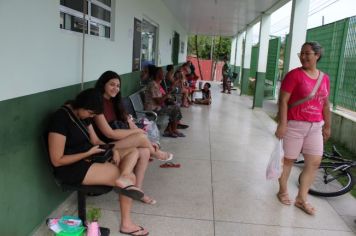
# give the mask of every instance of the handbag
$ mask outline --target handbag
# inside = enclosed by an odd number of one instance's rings
[[[301,104],[307,101],[312,99],[315,95],[317,91],[321,84],[322,78],[323,80],[324,73],[321,71],[320,71],[318,79],[312,91],[308,96],[293,103],[288,105],[288,108],[291,108]]]
[[[109,126],[113,129],[129,129],[129,124],[126,122],[124,122],[119,120],[115,120],[110,122],[109,121]]]
[[[87,158],[87,160],[91,162],[102,163],[106,162],[111,160],[113,156],[112,148],[114,147],[114,144],[104,144],[106,145],[102,145],[98,146],[102,149],[104,149],[106,150],[100,153],[94,154]],[[72,112],[68,107],[64,106],[62,106],[62,109],[66,111],[72,121],[79,129],[87,139],[89,142],[90,143],[89,133],[87,129],[83,123],[77,118],[72,113]]]

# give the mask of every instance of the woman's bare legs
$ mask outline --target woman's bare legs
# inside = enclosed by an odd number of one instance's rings
[[[117,181],[120,176],[120,172],[117,166],[111,163],[94,163],[89,169],[83,181],[83,184],[90,185],[102,185],[117,186]],[[125,232],[129,232],[141,229],[138,225],[134,224],[131,218],[131,213],[130,215],[132,204],[132,199],[121,194],[119,200],[120,204],[120,208],[121,220],[120,229]],[[138,152],[132,151],[128,151],[124,156],[122,152],[121,154],[123,158],[128,156],[136,161],[138,157]],[[122,167],[123,170],[128,171],[131,167],[132,163],[125,162],[121,162],[119,166],[128,164],[128,167]],[[147,231],[143,229],[142,234],[148,233]]]
[[[319,166],[321,161],[321,157],[319,156],[307,155],[304,154],[304,167],[300,177],[300,184],[298,194],[296,198],[296,205],[309,214],[314,214],[315,212],[315,208],[310,205],[307,201],[307,197],[309,189],[314,179],[316,170],[317,170]]]
[[[142,189],[145,173],[146,170],[148,165],[150,156],[150,152],[148,148],[138,148],[139,153],[139,157],[138,161],[134,170],[134,172],[136,176],[136,186],[140,189]],[[157,202],[149,196],[145,194],[143,198],[141,200],[142,202],[150,204],[154,204]]]
[[[150,152],[151,155],[156,157],[158,159],[164,160],[168,158],[169,157],[169,153],[164,152],[160,150],[154,148],[151,143],[146,134],[140,133],[135,133],[137,134],[132,134],[121,140],[114,142],[116,148],[127,148],[131,147],[142,148],[148,148]]]
[[[295,160],[291,159],[284,158],[283,161],[283,169],[281,177],[279,179],[279,191],[277,194],[278,199],[284,204],[289,205],[291,204],[291,201],[288,194],[288,179],[290,175],[291,169]]]
[[[136,176],[136,186],[141,189],[142,189],[143,182],[145,174],[149,161],[150,156],[150,152],[148,148],[138,148],[139,154],[139,158],[134,170],[134,172]]]
[[[132,232],[140,229],[140,226],[137,225],[132,222],[130,211],[131,211],[132,201],[131,199],[123,195],[120,195],[119,201],[120,205],[121,219],[120,227],[120,231],[127,232]],[[143,235],[147,234],[148,231],[144,229],[144,230],[141,231],[136,234],[138,235]]]

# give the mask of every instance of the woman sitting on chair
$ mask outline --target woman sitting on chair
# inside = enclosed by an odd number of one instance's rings
[[[135,169],[135,173],[137,178],[136,185],[138,188],[142,188],[145,172],[151,155],[157,159],[163,161],[168,161],[173,158],[173,154],[161,151],[157,144],[152,144],[148,138],[144,130],[141,129],[136,126],[131,117],[125,110],[123,106],[120,89],[121,87],[121,79],[119,75],[112,71],[105,71],[100,77],[96,83],[95,88],[102,94],[103,112],[95,116],[94,119],[96,127],[101,138],[106,142],[111,142],[115,143],[115,147],[120,148],[136,147],[139,151],[139,159]],[[140,200],[143,202],[149,204],[156,204],[155,200],[146,195]]]
[[[138,200],[142,198],[144,194],[140,189],[134,186],[136,177],[132,172],[136,164],[138,157],[138,152],[136,148],[118,149],[113,149],[113,153],[112,162],[96,163],[91,161],[90,157],[95,154],[105,151],[99,147],[99,144],[104,144],[97,136],[89,120],[97,114],[102,112],[102,100],[100,94],[94,89],[89,89],[79,93],[75,100],[67,103],[54,113],[51,120],[48,131],[48,146],[51,163],[54,167],[54,173],[56,177],[64,183],[70,184],[95,185],[105,185],[117,187],[121,189],[120,204],[121,222],[120,227],[120,231],[126,233],[137,231],[142,235],[149,235],[146,230],[132,222],[130,214],[132,203],[131,198]]]
[[[178,124],[182,117],[181,111],[179,107],[175,103],[170,94],[166,94],[163,89],[160,85],[163,78],[163,71],[161,67],[156,67],[156,68],[153,74],[153,80],[148,84],[147,89],[145,95],[145,110],[154,111],[160,114],[167,114],[169,117],[169,122],[164,132],[163,137],[170,137],[174,138],[181,137],[185,137],[185,135],[177,130]]]

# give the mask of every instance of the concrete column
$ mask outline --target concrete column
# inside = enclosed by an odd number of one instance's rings
[[[240,84],[241,78],[241,67],[242,63],[243,41],[243,33],[239,33],[237,37],[236,54],[236,61],[235,65],[237,68],[237,70],[238,76],[235,81],[236,85],[239,84]]]
[[[284,66],[285,70],[282,75],[285,75],[289,71],[294,68],[301,66],[298,56],[297,58],[297,53],[300,52],[301,47],[303,43],[304,43],[306,39],[306,35],[308,16],[310,0],[292,0],[292,7],[289,37],[287,41],[286,50],[289,54],[289,58],[285,58],[284,62],[286,66]]]
[[[263,105],[264,93],[264,85],[266,76],[267,58],[268,55],[269,37],[271,21],[271,15],[269,14],[263,14],[261,20],[259,38],[259,52],[257,70],[256,82],[254,98],[253,103],[253,108],[258,107],[262,107]]]
[[[240,95],[247,94],[248,90],[249,80],[250,67],[251,57],[252,46],[253,40],[253,29],[252,31],[253,25],[250,26],[248,26],[246,30],[245,40],[244,55],[243,60],[243,64],[241,84],[241,91]]]
[[[236,62],[235,60],[236,56],[236,43],[237,37],[235,37],[232,39],[231,46],[230,60],[229,60],[231,65],[234,66],[235,66]]]

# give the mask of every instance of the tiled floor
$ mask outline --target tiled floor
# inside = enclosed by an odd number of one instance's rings
[[[211,106],[194,105],[189,108],[182,108],[184,116],[184,122],[190,125],[189,129],[183,131],[188,137],[175,139],[169,138],[163,138],[161,142],[163,149],[171,151],[175,154],[174,162],[181,163],[181,168],[164,169],[159,167],[162,162],[155,161],[151,163],[147,171],[144,187],[145,192],[154,197],[158,203],[153,206],[135,202],[132,211],[132,218],[139,224],[147,228],[152,236],[190,236],[281,235],[317,235],[328,236],[355,235],[356,226],[353,222],[356,217],[356,200],[349,195],[329,199],[310,196],[310,200],[318,210],[316,216],[309,216],[294,206],[284,206],[279,203],[275,196],[278,187],[276,182],[266,181],[265,176],[265,168],[274,144],[273,134],[276,124],[262,109],[251,109],[253,100],[249,97],[240,96],[236,90],[230,95],[220,93],[217,85],[213,85],[213,102]],[[103,216],[100,221],[101,225],[111,228],[111,235],[120,235],[118,231],[119,215],[116,193],[112,192],[102,196],[88,199],[88,205],[94,205],[103,209]],[[299,169],[294,167],[291,175],[289,184],[291,197],[297,194],[297,181]]]

